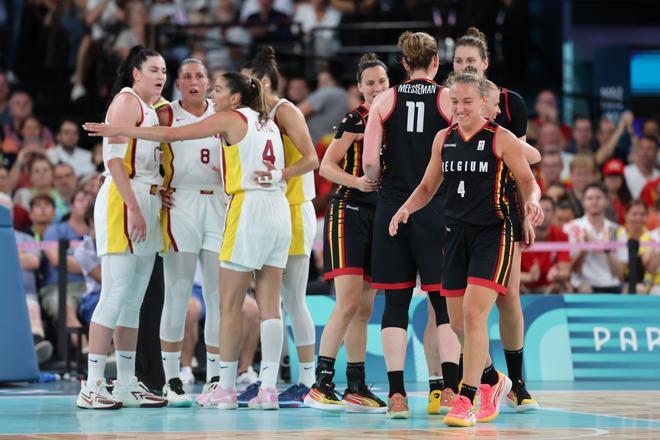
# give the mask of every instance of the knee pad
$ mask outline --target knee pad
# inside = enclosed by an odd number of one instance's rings
[[[446,302],[446,298],[439,293],[441,292],[429,292],[428,297],[434,310],[435,314],[436,327],[445,324],[449,324],[449,317]]]
[[[409,306],[412,298],[413,288],[407,288],[409,289],[391,290],[385,290],[385,306],[382,318],[381,328],[383,329],[391,327],[401,328],[402,329],[407,330],[408,324],[408,316]]]
[[[201,253],[202,289],[206,312],[204,327],[204,331],[205,345],[219,348],[220,310],[219,279],[218,255],[219,254],[204,250]]]
[[[125,302],[134,291],[133,283],[135,276],[135,260],[131,256],[123,255],[106,255],[102,257],[102,288],[99,301],[92,315],[92,321],[105,327],[113,329],[117,326],[120,314]]]

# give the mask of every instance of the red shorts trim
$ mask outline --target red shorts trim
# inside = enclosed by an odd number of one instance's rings
[[[421,284],[421,289],[424,291],[428,293],[429,292],[442,291],[442,283],[438,283],[440,284]]]
[[[370,278],[364,274],[364,269],[360,267],[347,267],[345,268],[341,268],[335,269],[330,272],[326,272],[323,276],[324,280],[331,280],[338,276],[345,275],[362,275],[365,281],[367,277]]]
[[[441,291],[441,295],[447,297],[460,297],[464,296],[465,292],[465,288],[461,289],[442,289]]]
[[[507,290],[507,286],[503,286],[496,283],[491,280],[487,280],[482,278],[468,277],[467,283],[488,288],[494,290],[501,295],[505,295]]]
[[[417,281],[413,280],[413,281],[404,282],[400,283],[388,283],[372,282],[372,288],[379,289],[395,290],[408,288],[415,287]]]

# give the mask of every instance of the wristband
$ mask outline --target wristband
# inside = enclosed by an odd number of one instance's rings
[[[282,179],[283,175],[282,170],[278,169],[273,169],[275,170],[271,170],[271,177],[270,182],[271,184],[275,184],[279,183]]]

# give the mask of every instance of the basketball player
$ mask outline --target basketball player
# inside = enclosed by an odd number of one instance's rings
[[[378,95],[372,105],[364,139],[364,171],[368,178],[381,183],[375,215],[372,261],[373,277],[372,287],[385,289],[386,302],[382,320],[382,337],[389,382],[388,418],[408,418],[409,414],[403,374],[407,342],[408,311],[418,271],[423,291],[427,291],[435,313],[443,361],[451,369],[443,373],[446,385],[453,393],[458,391],[458,359],[461,345],[449,325],[445,299],[440,295],[442,270],[442,247],[444,239],[444,217],[440,197],[434,197],[431,203],[417,214],[398,236],[393,237],[388,234],[389,221],[400,206],[409,196],[422,178],[430,157],[433,138],[438,130],[449,126],[451,119],[441,108],[442,102],[449,106],[448,91],[433,81],[439,65],[437,41],[427,34],[405,32],[399,39],[398,45],[403,50],[403,65],[411,79]],[[447,407],[452,398],[448,392]]]
[[[472,426],[477,422],[489,422],[499,415],[499,399],[510,390],[511,384],[507,377],[493,369],[498,378],[494,386],[481,382],[483,368],[488,358],[488,316],[498,296],[506,294],[513,249],[513,236],[506,190],[506,182],[510,172],[516,177],[525,201],[525,212],[531,225],[536,227],[544,216],[539,204],[540,190],[524,157],[520,141],[511,133],[481,116],[488,91],[483,77],[470,73],[461,73],[454,76],[450,90],[454,117],[458,121],[447,129],[440,131],[434,139],[432,156],[422,182],[392,218],[389,233],[396,237],[401,223],[407,223],[411,214],[423,207],[431,200],[442,182],[444,190],[447,237],[444,250],[446,258],[443,281],[443,295],[448,296],[448,307],[452,325],[464,330],[464,374],[461,389],[444,421],[449,426]],[[480,402],[476,417],[473,402],[478,388],[480,393]]]
[[[228,145],[223,145],[224,178],[225,190],[231,197],[228,207],[220,256],[221,325],[220,338],[220,380],[217,386],[198,397],[197,401],[201,406],[235,410],[238,406],[235,386],[242,332],[242,304],[253,273],[256,272],[256,295],[261,318],[262,361],[261,365],[262,381],[258,394],[248,404],[253,409],[279,409],[276,384],[283,339],[283,329],[280,314],[280,293],[282,272],[286,264],[291,238],[291,224],[289,207],[285,196],[286,184],[284,180],[293,177],[284,166],[284,155],[280,132],[276,125],[269,119],[260,82],[238,73],[224,73],[215,83],[212,98],[216,113],[200,122],[185,126],[144,128],[111,126],[100,124],[86,124],[86,130],[105,136],[121,133],[162,142],[202,138],[219,134],[226,140]]]
[[[168,400],[154,395],[135,377],[135,359],[140,309],[154,264],[156,254],[162,247],[159,220],[161,204],[158,189],[162,181],[159,171],[159,143],[115,134],[103,141],[103,157],[106,170],[105,179],[96,199],[94,216],[98,253],[100,257],[103,282],[99,302],[92,316],[89,334],[88,376],[83,382],[76,403],[79,408],[100,409],[114,409],[122,407],[163,407]],[[106,123],[141,127],[158,126],[158,119],[152,106],[159,98],[166,80],[165,62],[159,53],[136,45],[120,65],[111,103],[106,114]],[[105,364],[114,332],[117,361],[117,376],[112,395],[108,393],[104,379]]]
[[[510,183],[507,187],[507,196],[511,203],[511,217],[514,235],[514,251],[507,295],[500,296],[496,302],[500,315],[500,335],[508,370],[508,374],[514,386],[508,396],[508,400],[518,412],[533,411],[538,409],[538,403],[527,391],[522,375],[524,335],[524,319],[520,302],[520,243],[523,237],[523,218],[519,201],[519,196],[514,179],[510,179]],[[457,41],[453,61],[453,71],[460,72],[469,66],[475,69],[480,76],[484,76],[489,64],[488,49],[485,35],[473,26]],[[525,103],[521,96],[513,91],[502,88],[500,92],[501,113],[495,118],[495,122],[514,133],[522,141],[526,141],[527,111]]]
[[[300,407],[314,381],[314,350],[316,339],[315,328],[305,299],[312,245],[316,234],[316,216],[312,201],[315,197],[314,175],[312,170],[318,167],[318,160],[305,119],[301,111],[288,100],[278,97],[279,75],[273,48],[268,46],[260,51],[255,58],[244,67],[243,72],[260,80],[262,85],[270,117],[277,125],[282,135],[285,157],[285,166],[291,169],[296,176],[287,181],[287,197],[290,206],[292,229],[292,237],[287,264],[282,277],[282,298],[284,309],[291,320],[294,339],[297,348],[299,364],[299,377],[297,381],[278,396],[280,407]],[[239,396],[239,401],[248,399],[258,390],[254,387]]]
[[[314,385],[305,400],[306,406],[332,411],[371,412],[386,412],[386,404],[371,392],[365,381],[365,367],[367,328],[371,316],[376,290],[371,287],[371,257],[374,215],[377,198],[378,182],[366,177],[362,170],[363,145],[362,141],[370,107],[375,97],[389,87],[386,65],[373,54],[366,54],[360,59],[357,75],[357,87],[365,101],[344,117],[322,161],[320,175],[338,185],[327,208],[324,229],[324,252],[325,280],[334,280],[336,295],[336,305],[325,326],[320,342],[318,366]],[[348,387],[340,400],[334,390],[334,362],[343,339],[348,361],[346,373]]]
[[[188,407],[192,405],[192,398],[184,392],[179,375],[186,314],[193,285],[196,266],[199,258],[202,275],[202,292],[206,309],[204,335],[207,354],[207,384],[219,381],[219,329],[220,307],[218,269],[217,264],[222,235],[221,228],[225,218],[226,202],[221,180],[221,141],[216,135],[200,139],[179,141],[163,145],[164,188],[171,194],[173,207],[162,211],[161,218],[164,245],[163,266],[165,285],[165,294],[160,325],[161,350],[166,383],[163,390],[163,397],[168,398],[169,406]],[[181,93],[181,99],[158,109],[160,125],[174,127],[191,124],[202,120],[214,113],[213,102],[206,98],[208,79],[206,68],[198,59],[185,59],[179,69],[176,86]]]

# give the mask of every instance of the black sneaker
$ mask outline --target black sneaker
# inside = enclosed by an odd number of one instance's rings
[[[521,379],[519,379],[513,382],[511,390],[507,396],[507,401],[509,405],[514,407],[516,411],[521,413],[528,412],[533,412],[539,410],[539,404],[530,394],[526,388],[525,382]]]
[[[318,384],[314,384],[305,398],[304,401],[305,406],[316,409],[334,412],[343,412],[345,408],[336,391],[334,383],[330,383]]]

